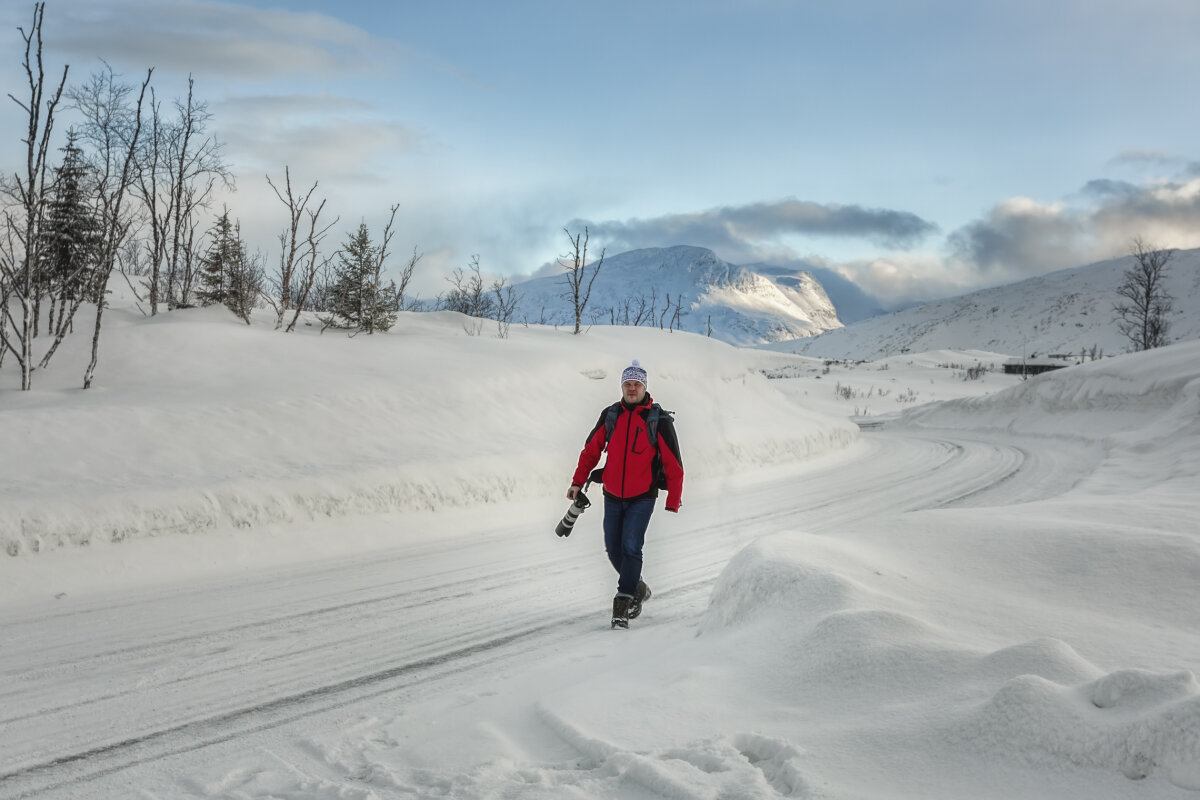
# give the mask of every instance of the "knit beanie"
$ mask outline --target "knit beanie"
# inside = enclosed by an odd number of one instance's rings
[[[624,370],[621,377],[622,384],[627,381],[635,381],[640,382],[643,386],[648,388],[648,378],[646,370],[640,364],[638,360],[634,359],[631,365]]]

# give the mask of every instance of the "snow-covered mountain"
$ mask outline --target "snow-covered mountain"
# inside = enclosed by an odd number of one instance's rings
[[[751,268],[723,262],[709,249],[687,246],[635,250],[606,257],[593,286],[583,321],[590,325],[634,324],[640,312],[645,326],[652,310],[653,326],[671,327],[675,307],[681,303],[683,312],[674,328],[709,335],[735,345],[753,345],[811,336],[841,326],[836,309],[820,283],[808,272],[789,272],[771,278]],[[563,296],[567,289],[562,275],[537,278],[517,285],[521,314],[529,320],[558,324],[573,324],[571,305]],[[669,297],[672,311],[666,311]]]
[[[973,349],[1015,355],[1071,354],[1094,348],[1108,355],[1125,352],[1130,346],[1118,330],[1112,310],[1123,274],[1134,262],[1127,256],[929,303],[854,323],[810,338],[767,345],[770,349],[826,358],[873,360],[893,355],[948,349]],[[1169,266],[1165,286],[1174,299],[1169,338],[1175,342],[1200,339],[1200,250],[1177,251]]]
[[[877,300],[865,292],[858,285],[831,269],[811,264],[803,264],[803,270],[793,266],[780,266],[762,263],[744,265],[752,271],[772,279],[777,283],[785,286],[794,285],[806,275],[813,277],[818,281],[835,307],[838,318],[845,326],[886,312]]]

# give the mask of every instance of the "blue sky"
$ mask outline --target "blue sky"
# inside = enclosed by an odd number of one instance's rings
[[[1200,5],[1192,0],[816,1],[800,0],[614,0],[608,3],[467,1],[209,2],[202,0],[48,0],[44,34],[49,65],[71,64],[71,81],[81,81],[105,59],[132,82],[153,65],[159,97],[180,96],[191,73],[238,181],[227,201],[248,239],[272,258],[285,213],[263,178],[289,168],[297,185],[320,181],[318,192],[346,227],[381,227],[393,202],[400,205],[394,250],[425,252],[418,279],[424,297],[445,290],[444,274],[478,254],[485,272],[520,277],[542,269],[567,249],[563,228],[592,231],[593,251],[680,244],[707,246],[734,263],[814,264],[838,270],[889,305],[951,294],[1122,254],[1137,234],[1160,246],[1200,247],[1200,158],[1194,89],[1200,58]],[[12,41],[4,80],[10,92],[21,86],[17,25],[28,26],[34,4],[4,0],[0,20]],[[12,102],[0,115],[14,168],[22,133]]]

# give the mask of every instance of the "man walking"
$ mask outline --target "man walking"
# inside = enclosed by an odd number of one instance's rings
[[[678,442],[671,415],[656,404],[648,393],[647,371],[636,360],[621,374],[621,400],[602,411],[581,452],[567,497],[574,500],[604,452],[608,454],[603,470],[605,547],[610,561],[619,576],[612,614],[612,627],[628,628],[629,619],[636,618],[651,595],[650,589],[641,578],[645,535],[659,490],[666,489],[666,511],[679,512],[684,474]]]

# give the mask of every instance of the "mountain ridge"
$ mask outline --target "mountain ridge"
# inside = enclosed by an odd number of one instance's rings
[[[905,353],[950,349],[987,351],[1017,356],[1047,355],[1053,353],[1072,354],[1095,350],[1111,356],[1129,350],[1129,343],[1118,330],[1112,309],[1123,275],[1134,263],[1132,256],[1123,256],[948,298],[944,298],[864,320],[805,339],[763,344],[763,348],[818,357],[869,361]],[[1200,339],[1200,249],[1177,251],[1169,264],[1164,286],[1174,300],[1168,336],[1171,342]]]
[[[740,347],[808,336],[841,326],[836,309],[820,282],[808,272],[789,272],[784,283],[745,266],[724,262],[709,249],[687,245],[631,250],[604,259],[585,310],[585,324],[633,324],[640,312],[643,325],[651,315],[655,327],[668,327],[706,334]],[[551,324],[573,324],[572,310],[562,304],[566,285],[562,274],[535,278],[515,285],[523,309],[540,309],[541,321]],[[680,307],[679,316],[666,308],[669,296],[671,308]]]

